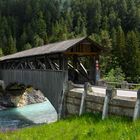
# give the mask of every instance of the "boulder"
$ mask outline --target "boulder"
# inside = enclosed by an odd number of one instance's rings
[[[41,103],[47,100],[47,99],[40,90],[36,90],[33,88],[27,88],[27,89],[20,91],[22,90],[18,90],[14,92],[12,89],[11,91],[9,90],[4,94],[2,94],[4,95],[0,97],[0,109],[1,107],[1,106],[6,107],[22,107],[26,105],[38,103]]]

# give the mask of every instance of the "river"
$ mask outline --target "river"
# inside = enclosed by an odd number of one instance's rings
[[[42,103],[35,104],[29,105],[22,107],[16,108],[12,108],[0,111],[0,126],[1,130],[4,129],[15,129],[29,126],[38,124],[47,123],[51,123],[57,121],[57,113],[56,111],[50,102],[48,100]]]

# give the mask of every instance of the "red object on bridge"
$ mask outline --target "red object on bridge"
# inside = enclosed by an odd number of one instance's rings
[[[96,70],[99,70],[99,63],[97,59],[96,62]]]

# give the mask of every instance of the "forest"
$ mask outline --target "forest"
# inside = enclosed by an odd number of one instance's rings
[[[125,80],[129,82],[133,82],[138,83],[140,82],[140,0],[0,0],[0,56],[14,53],[20,51],[43,45],[52,42],[74,38],[80,37],[87,36],[100,44],[106,48],[106,53],[105,51],[100,59],[101,66],[101,72],[103,77],[107,77],[111,75],[115,75],[119,76]]]

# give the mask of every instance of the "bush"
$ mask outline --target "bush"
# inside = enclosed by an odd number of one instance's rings
[[[114,69],[111,69],[108,73],[103,79],[108,82],[120,82],[124,81],[125,77],[124,73],[123,73],[121,68],[119,67],[118,67]]]

